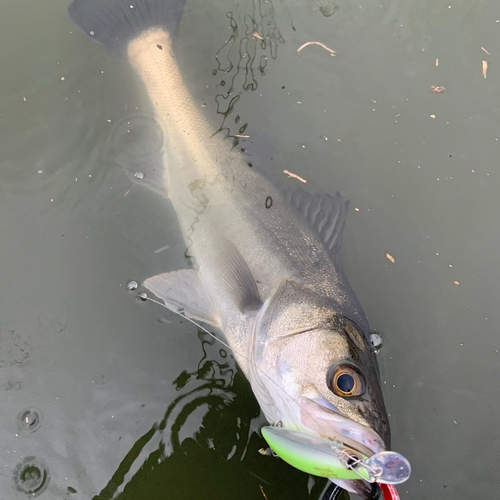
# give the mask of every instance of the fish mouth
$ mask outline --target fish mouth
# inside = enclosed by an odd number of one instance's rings
[[[315,400],[303,396],[300,401],[300,418],[302,425],[317,433],[322,437],[331,440],[341,442],[347,447],[369,457],[386,449],[383,439],[379,434],[367,426],[357,423],[340,413]]]

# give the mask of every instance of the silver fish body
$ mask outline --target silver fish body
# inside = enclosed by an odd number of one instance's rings
[[[171,201],[178,217],[189,253],[194,263],[193,268],[163,274],[149,278],[144,285],[173,309],[220,328],[226,337],[269,422],[280,421],[286,427],[341,440],[363,452],[375,453],[389,446],[390,434],[374,350],[369,340],[369,323],[339,264],[338,254],[348,202],[340,195],[312,195],[300,189],[285,194],[247,165],[212,128],[191,96],[181,74],[175,55],[173,39],[183,2],[179,0],[139,0],[131,10],[128,1],[75,0],[70,7],[70,15],[83,30],[128,60],[144,83],[166,141],[162,168],[146,172],[147,183],[141,182]],[[373,498],[372,488],[361,481],[342,482],[342,486],[361,493],[365,498]]]

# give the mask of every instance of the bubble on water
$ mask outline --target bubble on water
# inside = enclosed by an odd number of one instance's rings
[[[377,332],[373,332],[370,336],[370,341],[372,344],[374,348],[376,353],[378,353],[379,352],[381,348],[383,343],[383,339],[381,335]]]
[[[148,297],[146,293],[144,292],[142,292],[138,294],[138,296],[142,301],[146,301]]]
[[[41,411],[34,407],[30,407],[21,411],[18,415],[16,419],[16,423],[18,428],[20,432],[24,432],[33,433],[39,429],[41,425]]]
[[[16,465],[13,473],[13,477],[17,490],[26,494],[32,497],[37,496],[43,493],[49,484],[50,478],[47,468],[43,462],[34,456],[28,456],[23,461]]]
[[[134,175],[135,178],[139,180],[143,180],[145,176],[146,175],[142,172],[136,172]]]
[[[138,287],[139,286],[137,282],[133,280],[132,280],[127,283],[127,290],[132,291],[136,290]]]
[[[330,16],[334,15],[338,8],[338,5],[332,0],[325,0],[321,6],[320,5],[319,10],[323,16],[328,17],[332,17]]]

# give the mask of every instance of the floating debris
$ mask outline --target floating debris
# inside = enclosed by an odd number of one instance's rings
[[[395,258],[391,255],[388,253],[387,252],[386,257],[387,259],[393,263],[395,263]]]
[[[288,171],[289,170],[283,170],[284,173],[288,175],[288,178],[294,178],[304,183],[307,183],[307,180],[304,179],[296,174],[293,173]]]
[[[265,493],[262,485],[259,485],[262,495],[265,500],[269,500],[266,494]]]
[[[455,280],[452,282],[456,285],[460,285],[459,281]]]
[[[255,32],[254,34],[253,32],[253,37],[257,38],[261,40],[265,40],[264,39],[259,33]]]
[[[65,77],[63,76],[59,79],[61,79],[61,81],[65,81]]]
[[[482,63],[482,73],[485,80],[487,77],[488,66],[488,62],[485,60],[483,60]]]
[[[135,178],[139,180],[143,180],[145,176],[146,175],[142,172],[136,172],[134,175]]]
[[[481,50],[486,53],[486,54],[491,56],[492,55],[486,48],[482,47],[481,46]]]
[[[139,285],[138,284],[136,281],[132,280],[127,283],[127,290],[129,291],[133,291],[137,289]]]
[[[142,292],[138,294],[138,296],[142,301],[146,301],[148,298],[147,294],[144,292]]]
[[[323,43],[315,41],[310,41],[312,42],[307,42],[300,46],[297,50],[297,52],[299,52],[309,45],[317,45],[321,47],[325,50],[330,53],[331,56],[336,56],[336,52],[325,45]]]
[[[435,119],[436,117],[436,115],[435,114],[431,114],[430,117],[430,118]]]
[[[433,93],[438,93],[438,94],[442,93],[447,89],[443,86],[430,85],[430,91]]]
[[[157,254],[166,250],[169,249],[169,245],[166,245],[154,251],[155,254]]]
[[[438,67],[439,65],[439,60],[437,57],[435,61],[435,66]]]
[[[236,134],[234,137],[239,138],[248,138],[251,136],[247,135]]]

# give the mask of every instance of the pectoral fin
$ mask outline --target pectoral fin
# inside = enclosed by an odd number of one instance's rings
[[[234,302],[240,311],[244,312],[257,309],[262,305],[259,295],[259,291],[255,280],[247,263],[234,244],[227,240],[220,240],[215,265],[219,282],[227,294]]]
[[[210,324],[216,327],[220,327],[220,321],[214,305],[210,297],[207,293],[197,271],[190,269],[184,269],[182,270],[160,274],[147,279],[143,284],[148,289],[164,302],[168,308],[176,312],[182,313],[189,317]]]

